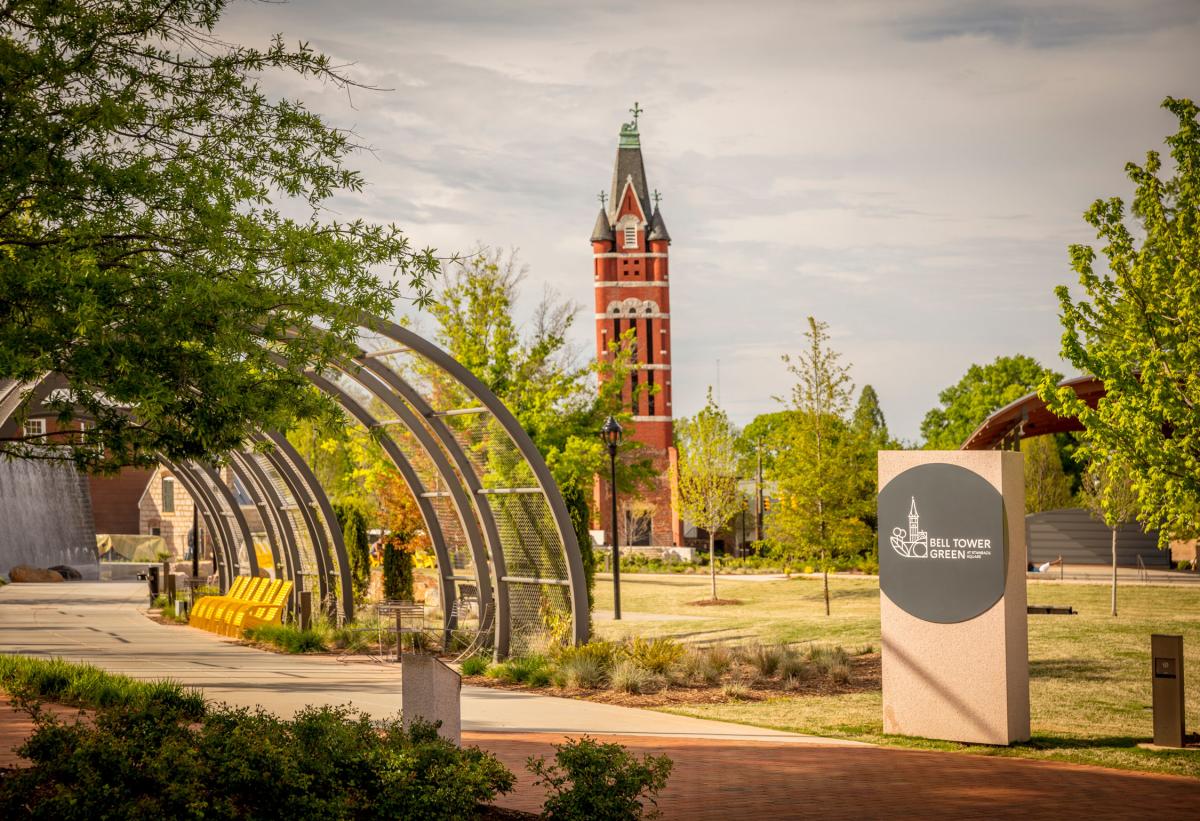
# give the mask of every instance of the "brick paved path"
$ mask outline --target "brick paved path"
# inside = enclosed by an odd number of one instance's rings
[[[885,748],[858,748],[628,736],[596,736],[603,741],[617,741],[636,753],[666,753],[675,762],[669,785],[659,800],[664,819],[891,819],[1022,819],[1026,821],[1076,819],[1200,819],[1200,782],[1180,777],[1141,774],[1050,762]],[[545,734],[466,733],[463,741],[494,752],[520,779],[516,792],[496,802],[502,806],[537,812],[543,797],[523,766],[529,755],[552,755],[552,744],[563,739]]]

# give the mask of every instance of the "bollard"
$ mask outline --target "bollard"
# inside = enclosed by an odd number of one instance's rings
[[[1183,637],[1179,635],[1167,635],[1155,634],[1151,636],[1154,745],[1166,747],[1184,747],[1184,698]]]
[[[148,583],[150,603],[152,607],[159,593],[159,567],[152,565],[147,567],[147,579]]]
[[[301,591],[299,605],[299,618],[301,630],[307,630],[311,628],[312,624],[312,591]]]
[[[164,578],[165,583],[164,588],[164,592],[167,596],[169,601],[173,604],[176,600],[177,596],[177,577],[172,573],[167,573]]]

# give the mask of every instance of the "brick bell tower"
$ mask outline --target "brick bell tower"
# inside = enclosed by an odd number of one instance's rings
[[[599,194],[601,206],[591,237],[593,253],[597,358],[609,358],[608,344],[633,329],[636,366],[625,389],[626,402],[634,418],[633,429],[625,434],[640,443],[656,468],[655,484],[633,498],[620,498],[621,545],[682,546],[682,525],[674,504],[672,489],[676,474],[676,453],[673,443],[672,387],[669,288],[669,247],[671,240],[658,205],[660,197],[657,191],[650,195],[641,150],[637,119],[642,111],[635,102],[632,121],[621,126],[610,191]],[[599,512],[602,526],[608,529],[609,507],[608,483],[597,476],[594,509]],[[630,398],[639,384],[659,390],[639,397],[637,408],[629,407]]]

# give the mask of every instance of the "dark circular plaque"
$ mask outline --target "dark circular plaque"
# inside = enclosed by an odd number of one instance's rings
[[[880,586],[889,599],[911,615],[929,622],[954,623],[970,620],[991,608],[1004,594],[1007,564],[1007,545],[1003,498],[996,488],[978,474],[953,464],[928,464],[911,468],[894,477],[878,494],[878,519]]]

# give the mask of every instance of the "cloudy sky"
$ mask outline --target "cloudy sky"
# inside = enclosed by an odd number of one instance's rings
[[[591,346],[592,282],[589,237],[598,207],[595,195],[609,183],[619,127],[635,99],[645,109],[640,128],[650,186],[663,192],[662,209],[671,233],[675,413],[692,414],[719,378],[721,402],[739,424],[778,407],[772,397],[789,392],[790,381],[779,355],[798,350],[807,315],[826,321],[858,384],[874,384],[894,433],[915,440],[924,414],[971,363],[1022,352],[1069,373],[1058,357],[1060,332],[1053,286],[1075,281],[1066,263],[1067,244],[1094,239],[1080,215],[1095,197],[1130,193],[1122,169],[1173,131],[1171,116],[1157,107],[1165,95],[1200,97],[1200,0],[977,3],[931,0],[817,2],[435,2],[294,0],[288,4],[233,4],[218,31],[230,40],[261,44],[273,33],[308,42],[349,66],[353,78],[386,91],[346,93],[291,81],[269,80],[271,89],[302,98],[336,125],[353,128],[374,150],[356,162],[371,183],[365,195],[336,201],[337,213],[400,224],[418,245],[459,252],[479,243],[517,248],[530,269],[524,296],[529,310],[547,284],[579,305],[578,343]]]

